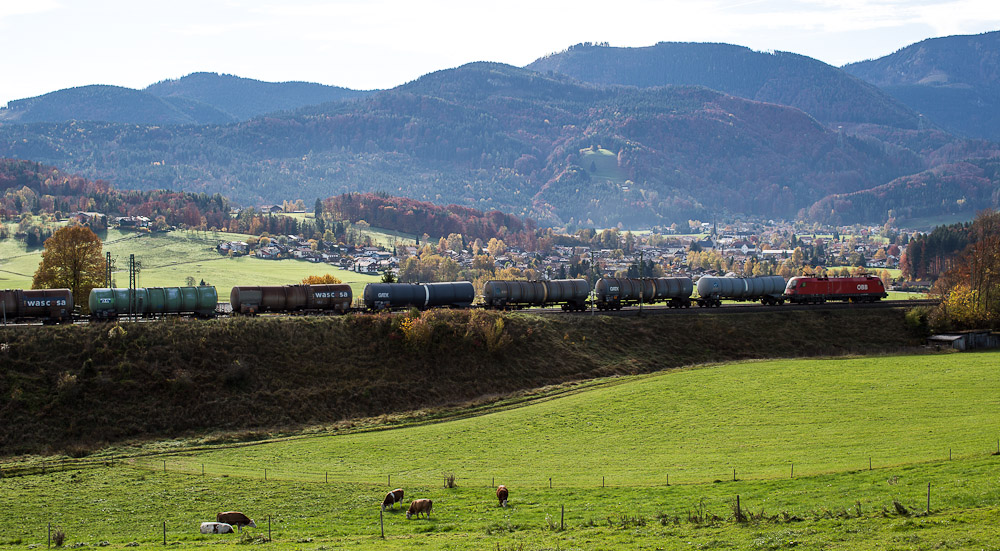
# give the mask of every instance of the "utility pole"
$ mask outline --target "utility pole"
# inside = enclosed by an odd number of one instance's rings
[[[594,290],[591,291],[591,303],[590,308],[592,316],[595,314],[596,287],[596,279],[594,285]],[[591,266],[594,277],[599,279],[598,276],[595,260],[593,249],[592,246],[590,250],[591,258]]]
[[[107,251],[106,255],[105,278],[105,288],[111,288],[112,266],[112,262],[111,253]]]
[[[640,251],[639,273],[640,277],[640,304],[639,315],[642,316],[643,306],[643,302],[645,287],[644,275],[643,270],[643,255],[644,251]]]

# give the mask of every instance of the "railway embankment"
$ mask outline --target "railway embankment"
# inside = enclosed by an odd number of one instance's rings
[[[483,311],[432,311],[419,314],[236,318],[205,321],[178,319],[154,322],[0,329],[0,455],[59,453],[82,455],[113,443],[237,432],[249,438],[266,437],[270,431],[294,431],[304,427],[348,424],[354,419],[398,415],[419,410],[426,412],[490,401],[548,386],[620,374],[637,374],[706,363],[761,358],[881,354],[896,352],[918,345],[920,340],[906,328],[903,309],[795,310],[723,315],[621,317],[500,314]]]

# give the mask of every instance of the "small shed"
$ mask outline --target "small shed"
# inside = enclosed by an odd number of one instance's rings
[[[928,345],[934,345],[946,348],[951,348],[962,351],[982,349],[1000,348],[1000,333],[993,333],[987,330],[981,330],[979,331],[966,331],[957,333],[934,335],[928,338]]]

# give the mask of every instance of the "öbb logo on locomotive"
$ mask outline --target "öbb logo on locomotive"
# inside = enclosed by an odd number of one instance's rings
[[[592,289],[585,279],[522,281],[491,280],[485,283],[479,307],[498,309],[557,306],[567,311],[582,311],[592,307],[603,310],[615,310],[638,305],[662,303],[672,308],[689,308],[694,303],[704,307],[719,307],[723,300],[779,305],[787,301],[804,304],[832,301],[875,302],[888,296],[881,280],[873,276],[839,277],[794,277],[788,280],[778,276],[748,278],[703,276],[697,282],[697,295],[693,279],[684,276],[657,278],[600,278]],[[237,286],[232,288],[230,302],[232,314],[255,315],[265,313],[341,314],[359,311],[473,307],[477,298],[471,281],[433,283],[373,283],[366,285],[361,305],[355,305],[350,285]],[[131,289],[94,288],[89,296],[90,320],[110,320],[129,314],[149,318],[173,315],[212,317],[228,311],[220,307],[215,286],[191,287],[155,287]],[[44,323],[70,322],[83,316],[75,314],[72,295],[68,289],[0,291],[0,305],[5,321],[40,321]]]

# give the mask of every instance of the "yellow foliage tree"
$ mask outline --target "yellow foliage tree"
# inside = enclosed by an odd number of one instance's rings
[[[90,228],[83,226],[66,226],[56,231],[44,244],[43,258],[32,280],[32,289],[69,288],[76,304],[86,307],[91,289],[103,285],[105,270],[105,263],[102,252],[102,241]]]
[[[323,275],[312,275],[307,277],[302,280],[302,284],[312,285],[321,284],[341,284],[342,282],[340,279],[328,273]]]

